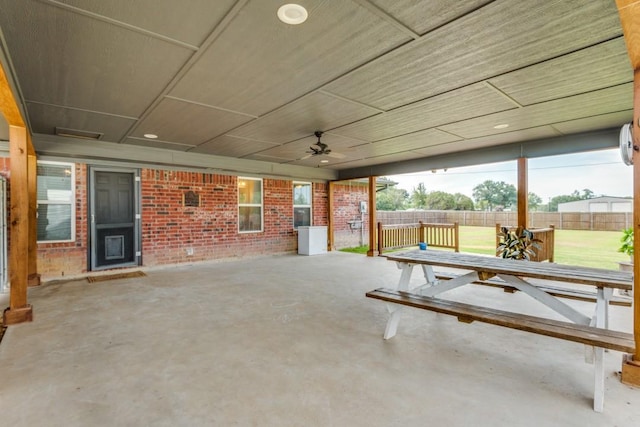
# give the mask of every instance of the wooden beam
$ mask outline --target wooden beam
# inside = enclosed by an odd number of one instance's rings
[[[17,103],[12,91],[3,68],[0,64],[0,113],[3,115],[9,126],[25,127],[25,123],[23,119]]]
[[[3,312],[3,324],[9,325],[32,320],[32,308],[27,302],[28,268],[29,213],[28,176],[28,140],[26,128],[12,125],[8,128],[10,132],[10,170],[11,174],[10,197],[10,228],[9,267],[10,289],[10,306]]]
[[[377,251],[376,240],[377,229],[376,220],[376,192],[377,188],[376,186],[377,176],[370,176],[368,184],[368,211],[369,219],[368,223],[369,231],[369,249],[366,256],[375,256],[379,253]]]
[[[640,147],[640,10],[640,0],[616,0],[619,15],[631,64],[634,71],[634,106],[632,130],[634,148],[633,157],[633,183],[634,187],[633,220],[634,235],[639,237],[640,229],[640,153],[637,148]],[[628,355],[623,359],[621,381],[626,384],[640,386],[640,242],[637,237],[634,241],[634,293],[633,309],[634,313],[634,322],[633,327],[635,343],[635,352]]]
[[[3,325],[9,325],[32,320],[32,308],[27,302],[28,264],[29,212],[29,196],[27,188],[28,154],[29,150],[33,151],[33,147],[30,143],[25,123],[6,75],[4,68],[0,65],[0,111],[9,125],[11,182],[10,189],[10,223],[9,227],[10,235],[9,260],[10,299],[8,308],[3,311]]]
[[[520,157],[517,161],[518,178],[517,199],[518,226],[526,228],[528,227],[528,158]]]

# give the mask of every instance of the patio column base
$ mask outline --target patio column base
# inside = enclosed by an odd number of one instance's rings
[[[625,354],[623,357],[621,380],[622,383],[631,386],[640,387],[640,361],[633,360],[633,355],[629,354]]]
[[[28,287],[40,286],[41,284],[41,275],[36,273],[37,274],[33,274],[28,277]]]
[[[10,325],[17,324],[25,322],[31,322],[33,319],[33,313],[32,306],[28,303],[25,307],[10,309],[12,308],[6,308],[3,313],[3,325],[7,326]]]
[[[368,250],[367,252],[367,256],[372,257],[380,255],[378,254],[380,253],[376,250]]]

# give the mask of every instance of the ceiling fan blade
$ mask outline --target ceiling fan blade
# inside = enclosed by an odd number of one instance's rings
[[[337,158],[341,159],[346,157],[346,155],[344,154],[331,151],[332,152],[330,152],[326,154],[330,157]]]
[[[315,155],[315,153],[310,153],[300,158],[300,160],[304,160],[309,158]]]

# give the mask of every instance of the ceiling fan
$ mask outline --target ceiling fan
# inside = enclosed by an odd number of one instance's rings
[[[345,154],[337,153],[328,148],[328,145],[321,141],[322,131],[315,131],[314,134],[318,139],[317,142],[309,147],[309,151],[307,151],[308,154],[301,158],[306,159],[313,156],[317,156],[326,155],[330,157],[337,158],[345,158]]]

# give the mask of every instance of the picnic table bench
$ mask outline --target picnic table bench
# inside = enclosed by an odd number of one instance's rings
[[[634,353],[636,344],[632,334],[608,329],[609,305],[616,300],[613,296],[614,289],[631,290],[633,281],[631,273],[611,270],[515,260],[442,251],[427,250],[405,252],[386,256],[388,260],[396,262],[402,274],[396,287],[391,289],[383,288],[368,292],[365,296],[385,301],[390,314],[384,334],[384,339],[389,339],[396,334],[402,306],[409,306],[454,316],[464,323],[478,321],[580,343],[589,346],[594,363],[594,410],[602,413],[604,402],[604,349]],[[495,309],[438,298],[441,293],[472,283],[492,281],[525,293],[564,317],[566,321]],[[555,295],[538,282],[563,282],[595,289],[595,308],[593,316],[588,316],[558,299],[563,295]],[[426,283],[409,289],[412,270],[418,264],[422,269]],[[434,265],[465,270],[464,274],[447,276],[433,271]],[[530,279],[538,279],[533,284]]]

